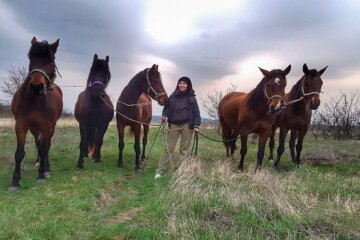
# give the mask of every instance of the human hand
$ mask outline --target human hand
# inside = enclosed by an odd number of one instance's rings
[[[199,132],[199,128],[194,128],[194,132],[197,133]]]

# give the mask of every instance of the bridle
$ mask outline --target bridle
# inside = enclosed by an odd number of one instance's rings
[[[91,87],[97,84],[101,85],[104,90],[107,86],[110,80],[109,74],[108,73],[106,82],[105,84],[99,81],[92,82],[88,82],[90,83],[86,86],[88,87]]]
[[[267,99],[267,103],[269,103],[272,99],[277,98],[281,100],[282,103],[283,101],[283,99],[281,95],[276,95],[268,96],[266,88],[266,84],[264,90],[264,95]]]
[[[53,85],[56,78],[57,76],[55,71],[54,74],[52,78],[50,78],[50,76],[43,70],[39,68],[35,68],[31,70],[29,74],[31,80],[31,78],[33,73],[39,73],[46,79],[47,83],[47,88],[50,90],[52,90],[52,85]],[[54,62],[53,62],[49,64],[53,64],[55,65],[55,69],[58,71],[56,66]],[[61,76],[60,73],[59,75]],[[31,84],[31,81],[30,82]]]
[[[158,93],[152,86],[149,79],[149,73],[148,75],[149,69],[147,69],[146,72],[146,77],[148,85],[147,93],[150,97],[151,96],[150,91],[151,90],[154,95],[154,99],[153,97],[154,100],[158,100],[159,97],[167,94],[166,91],[162,92],[163,93]]]
[[[300,98],[287,102],[283,104],[283,108],[285,108],[287,106],[302,100],[307,96],[312,95],[320,95],[321,91],[319,92],[315,92],[317,91],[307,93],[305,92],[304,87],[305,78],[303,78],[302,83],[301,90],[301,94]]]

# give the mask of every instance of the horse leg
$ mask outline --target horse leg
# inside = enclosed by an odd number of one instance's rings
[[[247,152],[247,145],[248,135],[245,135],[241,136],[241,144],[240,155],[241,157],[240,162],[238,168],[239,170],[243,171],[243,169],[244,159]]]
[[[300,156],[302,149],[303,141],[308,129],[309,128],[307,128],[299,130],[298,139],[296,147],[296,155],[295,162],[298,166],[300,163]]]
[[[132,126],[132,130],[133,130],[135,137],[134,149],[135,153],[135,169],[137,172],[141,172],[140,161],[140,150],[141,152],[140,145],[140,144],[141,125],[137,124]]]
[[[50,177],[51,173],[50,168],[50,164],[49,162],[48,151],[45,156],[44,165],[45,163],[44,167],[45,171],[45,176],[46,178]],[[40,140],[38,140],[38,136],[34,138],[36,139],[35,140],[37,152],[37,157],[36,166],[39,167],[40,163],[40,156],[38,150],[40,146]],[[51,146],[51,140],[49,144],[49,149]]]
[[[277,158],[274,164],[274,166],[277,170],[279,167],[279,163],[282,155],[285,149],[285,141],[287,134],[289,130],[288,128],[280,128],[279,141],[279,145],[277,149]]]
[[[143,146],[141,156],[141,161],[144,162],[145,160],[145,154],[148,136],[149,129],[149,125],[145,125],[144,123],[143,128],[144,132],[142,140]]]
[[[87,146],[85,152],[85,157],[86,157],[90,158],[89,153],[91,154],[91,158],[94,159],[96,159],[95,154],[96,156],[96,142],[97,128],[92,128],[88,127],[87,130]]]
[[[80,151],[80,152],[77,165],[76,167],[79,169],[83,169],[84,167],[84,157],[87,151],[87,142],[88,144],[87,137],[87,128],[80,123],[80,136],[81,138],[79,147]]]
[[[269,147],[270,151],[269,158],[270,163],[273,164],[273,152],[275,145],[275,137],[276,127],[273,127],[272,130],[271,134],[269,138]]]
[[[8,190],[10,192],[16,191],[20,189],[20,185],[19,182],[21,178],[21,163],[25,155],[25,151],[24,148],[26,136],[28,130],[29,129],[16,123],[16,128],[15,126],[17,141],[17,146],[15,154],[15,169],[13,173],[13,178],[12,182],[9,187]]]
[[[265,131],[259,134],[258,150],[257,155],[257,163],[256,170],[260,170],[262,167],[262,163],[264,155],[264,151],[265,149],[266,143],[271,133],[271,132],[270,128],[269,130],[265,130]]]
[[[46,136],[42,136],[42,139],[39,139],[38,152],[38,154],[40,158],[40,164],[38,170],[39,174],[37,180],[38,183],[43,181],[46,180],[45,173],[46,157],[50,148],[51,137],[44,134]]]
[[[233,131],[230,137],[231,141],[229,142],[230,154],[231,157],[234,158],[234,153],[235,151],[237,138],[239,134],[237,132]]]
[[[224,142],[224,144],[226,148],[226,156],[227,158],[230,157],[230,144],[229,140],[231,139],[231,129],[229,128],[228,127],[225,123],[221,122],[222,133],[222,137]]]
[[[118,132],[119,140],[118,147],[119,151],[118,160],[118,167],[122,167],[123,165],[123,160],[122,158],[124,146],[124,128],[126,127],[118,122],[117,123]]]
[[[103,138],[107,129],[108,126],[103,126],[99,128],[97,128],[95,137],[94,142],[95,142],[93,158],[95,163],[100,163],[101,161],[101,149],[103,142]]]
[[[290,135],[289,146],[292,162],[296,163],[295,162],[295,156],[296,158],[295,151],[295,142],[297,138],[298,132],[299,131],[294,129],[290,131],[291,134]]]

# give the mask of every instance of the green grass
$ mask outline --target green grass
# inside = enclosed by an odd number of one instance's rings
[[[289,154],[287,148],[281,162],[282,171],[276,172],[264,158],[264,169],[255,173],[254,170],[257,147],[256,143],[250,143],[243,173],[237,173],[238,152],[235,163],[223,158],[225,150],[221,143],[213,142],[200,137],[198,157],[190,159],[178,169],[155,181],[153,177],[159,159],[164,147],[161,134],[157,140],[143,173],[137,174],[134,170],[133,139],[127,136],[124,155],[124,167],[120,169],[116,167],[118,152],[116,127],[111,125],[105,136],[101,164],[94,164],[91,160],[85,159],[85,170],[75,171],[78,154],[79,137],[78,128],[70,126],[57,127],[53,138],[50,159],[52,175],[45,184],[36,184],[37,170],[33,168],[35,158],[33,138],[29,135],[27,140],[26,153],[22,166],[21,191],[14,193],[7,192],[14,166],[13,160],[16,144],[16,137],[12,128],[0,128],[0,239],[267,239],[360,239],[360,157],[359,141],[350,141],[314,140],[309,134],[304,144],[303,157],[315,156],[324,158],[321,164],[314,165],[309,162],[296,167],[289,160]],[[214,130],[202,130],[203,133],[216,138],[220,138]],[[340,155],[342,160],[334,163],[327,157]],[[149,144],[153,141],[157,128],[151,128]]]

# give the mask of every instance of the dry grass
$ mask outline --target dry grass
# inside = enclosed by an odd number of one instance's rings
[[[231,168],[231,162],[220,159],[209,166],[209,162],[196,158],[186,160],[175,173],[172,181],[173,199],[174,203],[168,219],[168,231],[174,233],[182,230],[179,212],[184,211],[194,202],[200,199],[208,203],[213,202],[215,197],[218,203],[225,204],[235,209],[245,209],[252,212],[259,221],[270,221],[282,218],[290,218],[300,222],[319,213],[334,219],[345,217],[353,219],[360,219],[360,195],[341,196],[337,193],[331,194],[325,199],[308,189],[314,183],[311,174],[298,171],[288,172],[285,176],[267,169],[255,172],[253,167],[242,173],[234,172]],[[310,239],[328,239],[339,231],[347,231],[336,226],[336,221],[332,224],[322,224],[313,227],[306,223],[300,231]],[[205,214],[204,218],[215,223],[216,227],[232,226],[231,216],[218,210],[212,210]],[[344,178],[343,186],[352,186],[360,182],[359,177]],[[335,174],[323,174],[323,180],[329,182],[338,181]],[[356,232],[347,232],[355,236],[359,236],[360,230]],[[176,205],[179,201],[184,205]]]

